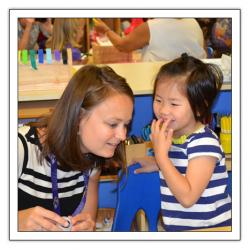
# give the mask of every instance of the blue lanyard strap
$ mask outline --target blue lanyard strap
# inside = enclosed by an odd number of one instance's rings
[[[54,155],[50,155],[49,160],[50,158],[51,170],[51,177],[52,187],[53,205],[54,211],[59,215],[61,215],[61,210],[58,192],[57,170],[57,161]],[[84,206],[86,202],[87,190],[89,177],[89,173],[83,173],[84,185],[84,190],[82,198],[79,204],[75,210],[72,215],[74,216],[80,213],[84,207]]]

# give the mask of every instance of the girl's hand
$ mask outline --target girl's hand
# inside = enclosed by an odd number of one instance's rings
[[[85,212],[81,212],[81,213],[73,217],[71,217],[72,227],[71,231],[95,231],[95,221],[93,221],[90,214]]]
[[[155,158],[151,156],[144,156],[146,157],[138,158],[134,158],[132,161],[133,165],[135,163],[140,163],[141,166],[142,167],[135,170],[135,174],[143,173],[147,173],[157,171],[159,171],[159,169],[156,162]]]
[[[65,219],[61,217],[57,214],[51,211],[39,206],[23,210],[18,212],[19,230],[20,231],[63,231],[58,226],[57,224],[63,225],[67,226],[67,221],[65,221]]]
[[[160,162],[159,160],[166,156],[169,150],[172,143],[173,129],[168,129],[169,124],[171,121],[171,119],[168,119],[164,121],[161,119],[156,120],[158,121],[154,120],[153,121],[151,125],[151,133],[150,137],[153,144],[155,156],[158,163]]]

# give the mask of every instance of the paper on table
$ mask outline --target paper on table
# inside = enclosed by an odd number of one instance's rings
[[[106,36],[98,37],[100,36],[96,37],[96,43],[97,41],[98,45],[103,46],[113,46],[113,45],[107,37]]]

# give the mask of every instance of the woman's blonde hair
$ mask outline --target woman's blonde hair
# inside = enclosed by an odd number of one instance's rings
[[[82,46],[77,39],[77,38],[79,31],[83,32],[83,28],[85,20],[86,19],[80,18],[55,18],[53,26],[53,31],[52,36],[48,41],[45,47],[49,47],[53,50],[57,49],[61,51],[62,49],[68,45],[72,46],[74,48],[78,48],[82,47]]]

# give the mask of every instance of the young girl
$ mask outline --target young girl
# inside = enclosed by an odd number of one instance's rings
[[[77,62],[81,61],[81,50],[83,46],[84,27],[85,23],[85,19],[81,18],[55,18],[54,20],[52,37],[47,41],[46,46],[47,48],[51,48],[53,50],[57,49],[60,51],[64,50],[62,49],[72,48],[72,56],[73,62]]]
[[[179,231],[231,225],[231,199],[226,190],[228,176],[225,163],[225,156],[217,136],[209,127],[205,125],[209,118],[212,105],[222,84],[223,80],[222,73],[216,65],[206,64],[195,58],[185,54],[169,63],[162,66],[155,80],[153,109],[157,120],[153,120],[151,127],[151,138],[154,149],[155,158],[136,159],[141,163],[142,167],[136,173],[154,171],[159,170],[161,182],[161,203],[164,226],[166,231]]]
[[[125,79],[118,75],[109,67],[100,67],[89,65],[78,70],[70,81],[51,115],[30,126],[21,127],[18,134],[19,140],[19,148],[18,169],[19,173],[18,186],[18,219],[20,231],[61,231],[63,226],[72,231],[95,231],[95,222],[97,210],[98,192],[98,183],[101,168],[115,161],[122,167],[124,160],[124,147],[122,143],[126,137],[127,127],[132,117],[133,107],[133,93]],[[65,221],[64,215],[69,217]]]

